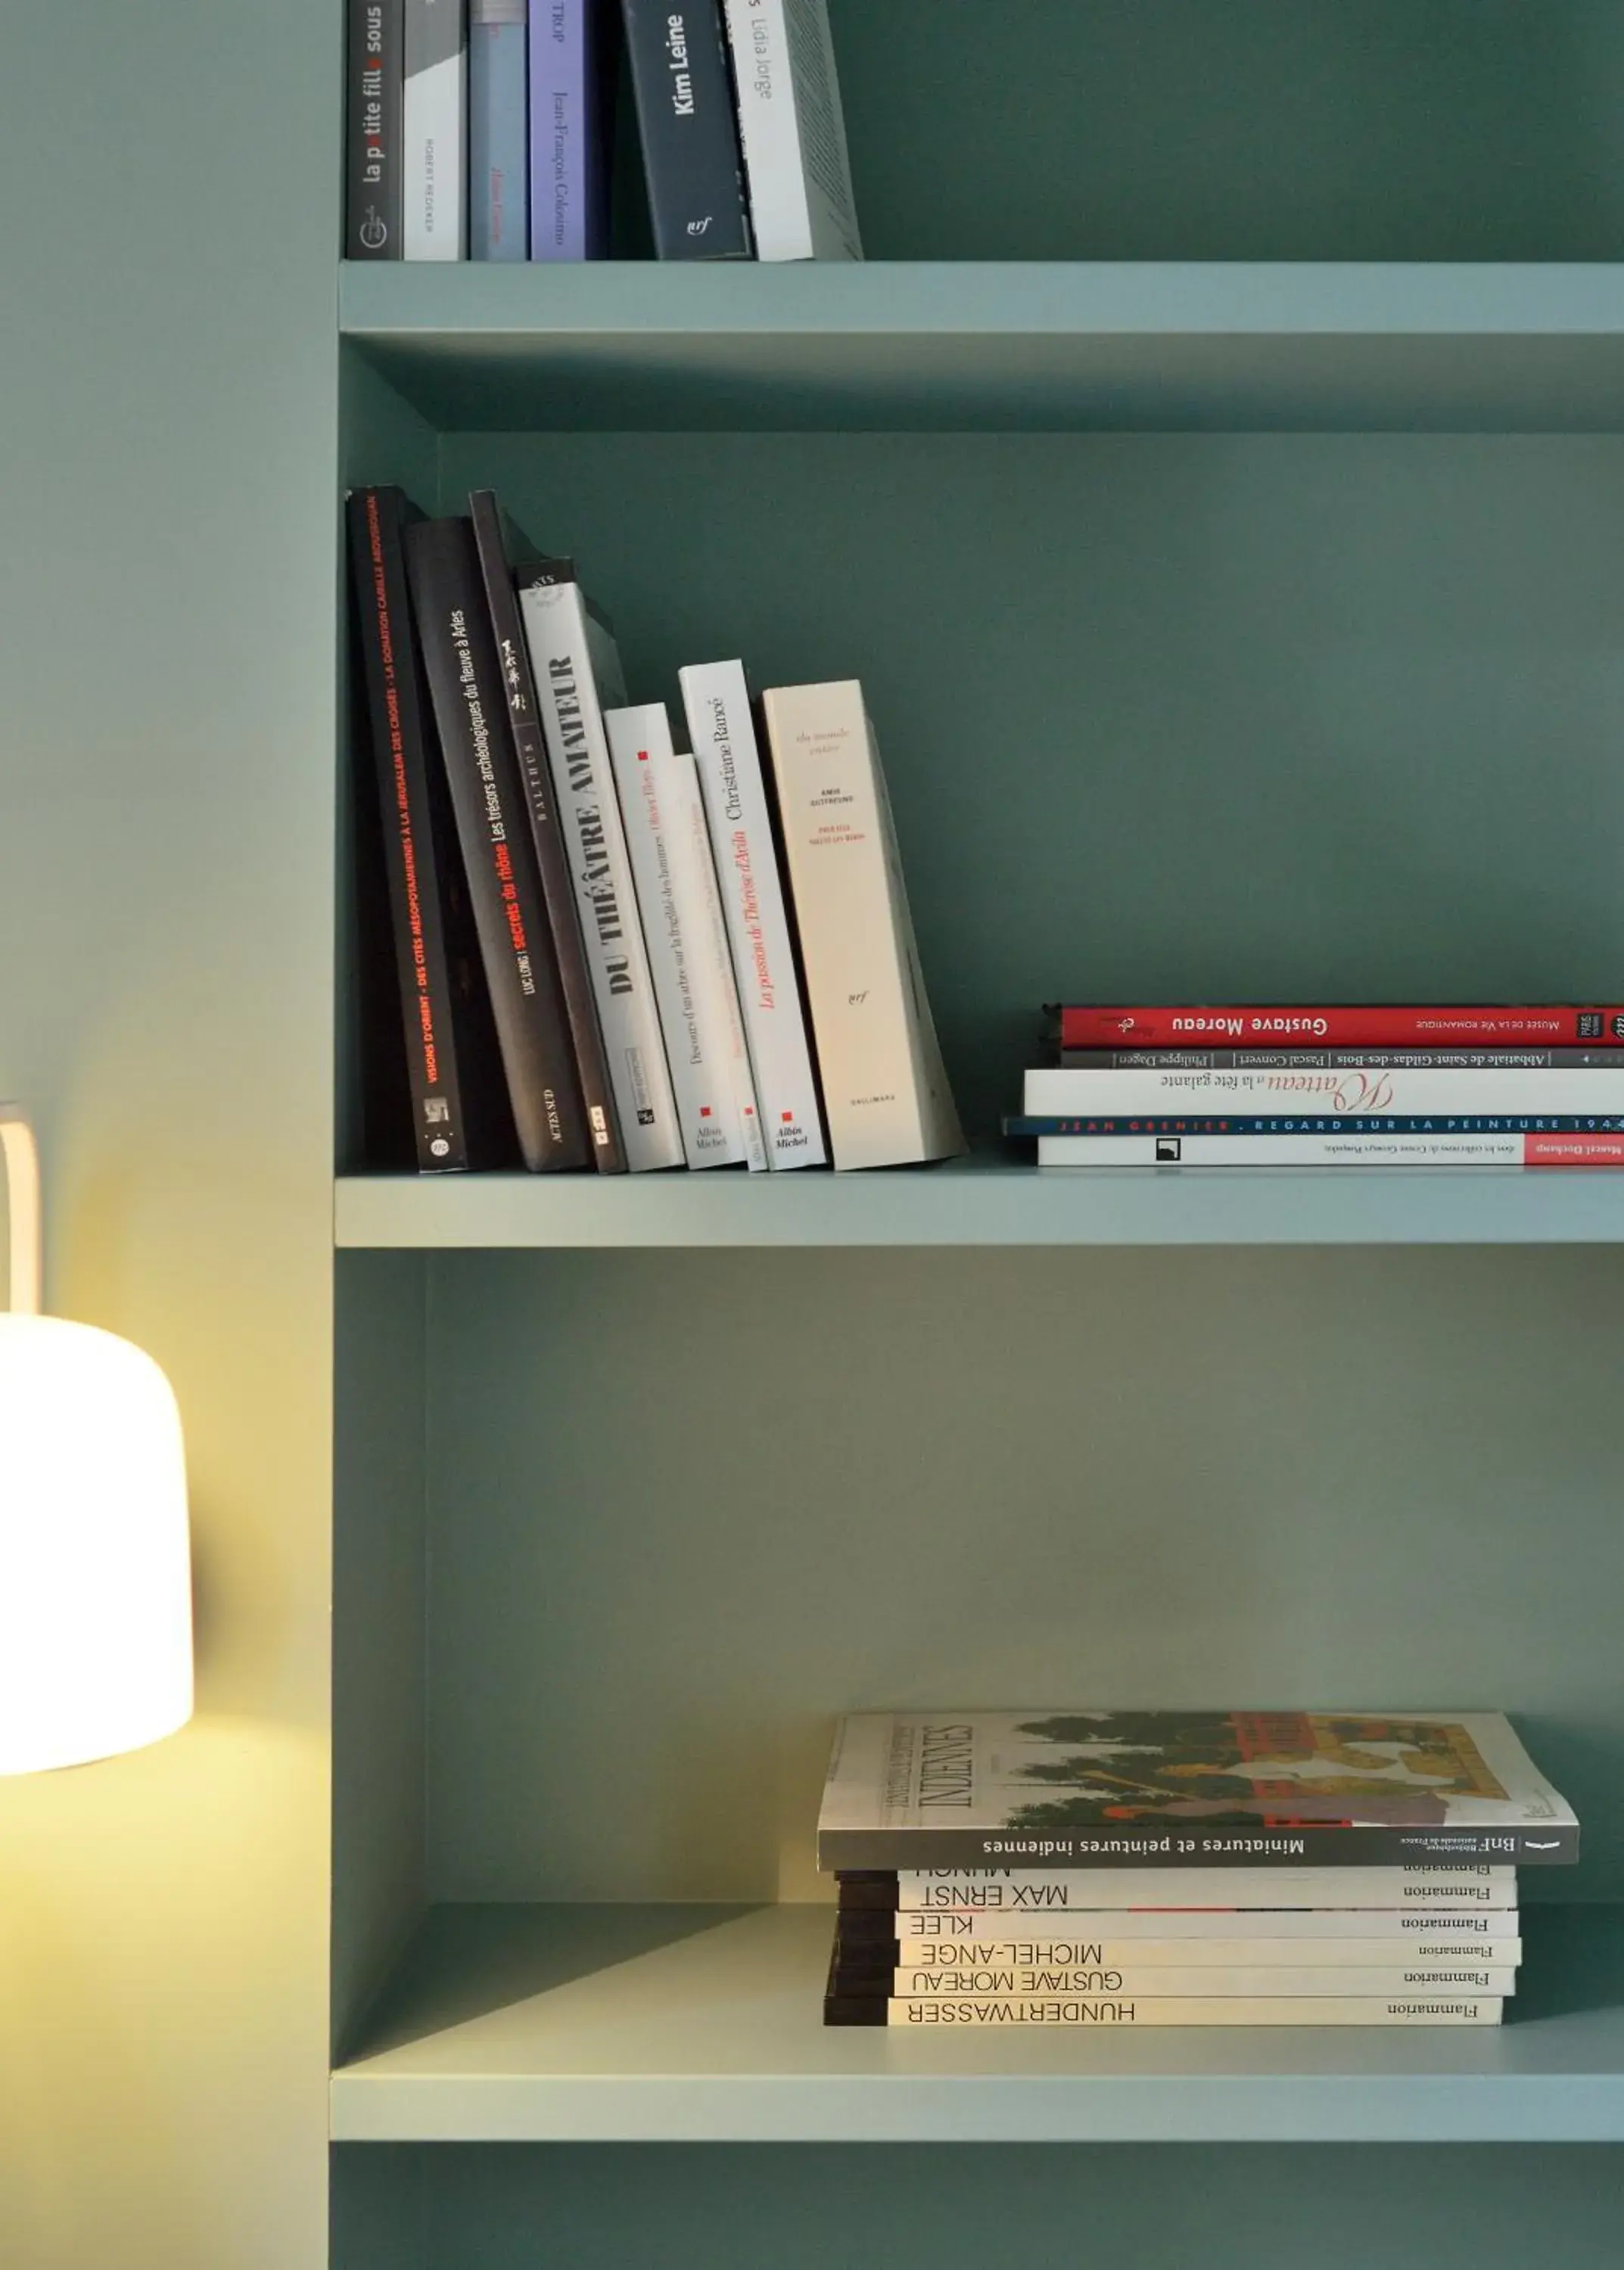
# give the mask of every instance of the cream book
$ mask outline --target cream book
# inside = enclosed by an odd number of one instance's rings
[[[874,1933],[919,1951],[907,1959],[949,1961],[959,1947],[1043,1932],[1137,1941],[1314,1940],[1330,1941],[1379,1940],[1392,1943],[1472,1947],[1476,1959],[1513,1960],[1497,1950],[1517,1940],[1520,1910],[1515,1906],[1463,1915],[1447,1911],[1414,1913],[1378,1907],[1227,1907],[1220,1906],[1105,1908],[1097,1901],[1063,1909],[1057,1918],[938,1910],[886,1911],[873,1918],[884,1930]],[[851,1932],[854,1914],[842,1903],[842,1932]]]
[[[926,996],[879,756],[857,680],[769,689],[763,708],[801,945],[831,1145],[837,1170],[883,1167],[955,1156],[966,1148]]]
[[[991,1964],[955,1972],[901,1968],[879,1975],[879,1989],[891,1999],[952,1999],[966,1996],[1131,1995],[1207,1997],[1445,1997],[1472,1992],[1506,1997],[1516,1993],[1516,1967],[1474,1963],[1399,1965],[1364,1968],[1260,1966],[1163,1967],[1121,1963],[1077,1966]],[[842,1982],[862,1992],[873,1973],[842,1973]]]
[[[971,1976],[990,1968],[1111,1968],[1147,1971],[1321,1970],[1412,1972],[1442,1968],[1515,1971],[1522,1959],[1522,1940],[1515,1935],[1485,1942],[1445,1932],[1423,1938],[1394,1932],[1381,1937],[1249,1940],[1232,1936],[1135,1938],[1117,1933],[1114,1922],[1102,1935],[933,1941],[901,1937],[881,1949],[894,1975],[916,1970]],[[870,1948],[860,1940],[851,1951],[856,1961],[866,1960]],[[1309,1991],[1373,1991],[1345,1986]],[[1289,1991],[1264,1985],[1248,1992]]]
[[[674,749],[666,708],[657,703],[608,709],[604,723],[687,1162],[691,1169],[746,1163],[754,1171],[768,1166],[694,759]]]

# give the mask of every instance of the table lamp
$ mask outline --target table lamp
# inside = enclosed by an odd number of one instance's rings
[[[192,1714],[192,1664],[189,1552],[182,1435],[174,1396],[159,1366],[130,1342],[97,1328],[41,1314],[41,1240],[38,1155],[30,1125],[21,1112],[0,1103],[0,1148],[6,1168],[11,1310],[0,1316],[0,1775],[78,1765],[142,1747],[177,1730]]]

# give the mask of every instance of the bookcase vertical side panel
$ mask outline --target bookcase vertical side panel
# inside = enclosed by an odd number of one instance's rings
[[[173,1379],[186,1432],[197,1576],[197,1717],[175,1739],[84,1769],[0,1784],[0,2258],[27,2270],[313,2270],[325,2243],[330,1444],[332,760],[339,12],[330,0],[175,0],[163,9],[9,11],[0,82],[5,395],[0,427],[0,1090],[37,1113],[46,1168],[48,1305],[136,1340]]]

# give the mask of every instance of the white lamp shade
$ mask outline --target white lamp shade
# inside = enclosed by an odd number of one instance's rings
[[[174,1395],[159,1366],[130,1342],[91,1326],[46,1316],[0,1314],[0,1774],[72,1766],[130,1750],[176,1731],[192,1714],[192,1661],[189,1555],[182,1435]]]

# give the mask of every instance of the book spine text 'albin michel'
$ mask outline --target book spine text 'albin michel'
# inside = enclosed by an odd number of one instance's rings
[[[656,250],[661,260],[748,259],[752,249],[736,115],[717,0],[621,0]]]

